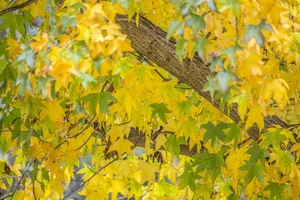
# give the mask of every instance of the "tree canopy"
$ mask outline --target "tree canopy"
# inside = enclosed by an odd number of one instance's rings
[[[300,142],[299,138],[300,122],[300,0],[131,0],[0,0],[0,199],[147,199],[298,199],[300,195]]]

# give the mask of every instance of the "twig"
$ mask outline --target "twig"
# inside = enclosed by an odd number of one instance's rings
[[[16,176],[10,175],[8,176],[4,176],[0,177],[0,180],[8,178],[18,178],[22,176]]]
[[[94,119],[95,119],[96,115],[95,113],[92,118],[88,123],[84,129],[79,132],[75,135],[70,138],[76,138],[91,126]]]
[[[69,138],[76,138],[91,126],[92,122],[96,116],[96,114],[94,114],[94,115],[90,121],[88,123],[85,128],[84,128],[76,134],[73,136]],[[68,141],[68,139],[65,139],[65,140],[56,146],[55,149],[57,149],[62,145]]]
[[[78,190],[91,180],[93,178],[102,170],[106,168],[108,166],[119,159],[116,158],[114,159],[102,167],[96,172],[98,173],[94,173],[90,178],[83,182],[82,183],[81,185],[80,185],[72,191],[66,195],[63,199],[64,200],[66,199],[76,191]]]
[[[93,131],[84,143],[79,147],[74,151],[76,151],[80,150],[91,138],[95,132],[96,131]]]
[[[23,8],[33,3],[39,1],[37,0],[29,0],[25,2],[15,6],[9,7],[0,11],[0,16],[13,11]]]
[[[105,87],[108,83],[108,81],[106,81],[102,87],[101,92],[103,92]]]
[[[6,196],[1,198],[0,200],[4,200],[8,198],[10,198],[12,200],[14,195],[16,192],[21,183],[21,182],[25,175],[28,171],[31,165],[34,161],[34,160],[30,162],[29,162],[25,168],[20,178],[17,183],[17,184],[12,193],[12,194]]]
[[[163,80],[167,82],[168,81],[170,81],[170,79],[166,78],[156,69],[153,70],[163,79]]]

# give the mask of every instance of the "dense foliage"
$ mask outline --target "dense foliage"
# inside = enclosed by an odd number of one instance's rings
[[[62,199],[86,197],[86,199],[116,199],[124,197],[139,199],[233,199],[243,198],[256,199],[298,199],[300,194],[300,143],[298,138],[300,73],[300,0],[294,0],[119,0],[107,1],[87,0],[0,0],[0,7],[0,169],[0,199]],[[160,40],[176,42],[176,58],[180,64],[197,57],[203,61],[201,66],[208,66],[211,74],[204,81],[203,93],[198,93],[183,80],[165,71],[165,67],[150,59],[147,54],[138,53],[116,19],[117,14],[135,20],[135,27],[147,25],[140,23],[143,17],[167,34]],[[231,108],[237,108],[238,120],[231,118]],[[250,135],[248,130],[255,128],[257,136]],[[270,124],[270,117],[279,120]],[[211,97],[202,98],[206,91]],[[184,71],[186,66],[177,66]]]

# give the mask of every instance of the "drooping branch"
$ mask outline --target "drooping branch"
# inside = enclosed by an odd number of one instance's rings
[[[122,31],[131,41],[132,47],[140,54],[146,57],[156,64],[176,77],[181,81],[189,85],[200,95],[212,104],[216,108],[220,109],[220,101],[213,101],[209,93],[203,91],[203,87],[207,81],[208,75],[213,75],[209,68],[201,58],[196,55],[192,60],[188,59],[184,59],[182,64],[177,58],[175,46],[176,43],[173,37],[167,43],[166,38],[166,32],[157,27],[145,18],[140,16],[138,28],[134,17],[129,21],[127,15],[116,15],[116,21],[120,26]],[[290,126],[276,116],[266,116],[264,119],[265,125],[265,129],[273,125],[278,125],[284,128],[289,128]],[[237,124],[241,122],[236,104],[229,109],[224,109],[223,113],[230,117]],[[251,139],[258,141],[260,132],[256,125],[247,130],[247,132]]]
[[[15,6],[9,7],[0,11],[0,16],[1,16],[7,13],[12,12],[19,9],[23,8],[33,3],[39,1],[37,0],[29,0],[27,1],[22,3]]]

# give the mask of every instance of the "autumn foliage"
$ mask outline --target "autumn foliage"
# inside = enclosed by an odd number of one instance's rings
[[[123,0],[101,1],[93,0],[1,0],[0,6],[0,199],[62,199],[79,198],[93,199],[206,199],[298,199],[300,195],[300,142],[299,138],[300,108],[299,94],[300,84],[300,0],[290,0]],[[147,35],[155,38],[149,42]],[[150,44],[145,50],[144,44]]]

